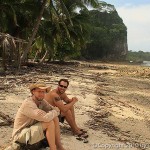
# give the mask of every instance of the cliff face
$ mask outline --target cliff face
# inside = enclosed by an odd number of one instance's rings
[[[106,3],[105,7],[102,7],[96,10],[92,10],[88,13],[90,13],[90,19],[92,28],[90,32],[90,41],[83,53],[87,58],[92,59],[106,58],[115,59],[121,59],[125,57],[128,51],[127,36],[127,29],[123,21],[118,14],[114,6],[112,5],[107,5]]]
[[[111,58],[118,58],[116,59],[121,58],[121,59],[125,58],[126,54],[127,56],[128,48],[127,41],[125,38],[124,41],[117,39],[119,40],[114,43],[114,47],[112,51],[113,52],[112,55],[113,53],[112,57],[110,54]]]

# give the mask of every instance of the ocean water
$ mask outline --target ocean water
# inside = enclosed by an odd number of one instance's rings
[[[142,61],[144,62],[140,65],[145,66],[150,66],[150,61]]]

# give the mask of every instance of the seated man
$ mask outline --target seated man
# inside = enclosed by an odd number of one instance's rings
[[[13,142],[12,146],[16,143],[23,143],[32,145],[33,144],[38,142],[42,140],[46,137],[50,150],[64,150],[64,149],[60,141],[60,132],[59,121],[57,116],[59,115],[59,109],[57,109],[50,105],[44,100],[44,96],[47,90],[50,90],[50,87],[48,87],[43,83],[34,83],[36,84],[31,84],[30,89],[32,96],[28,98],[24,101],[23,102],[17,113],[15,118],[13,132],[12,136],[13,138]],[[19,149],[19,145],[15,144],[16,148],[10,146],[11,150],[15,149],[17,150]],[[45,132],[46,134],[43,133]]]
[[[45,95],[45,100],[47,100],[47,102],[53,106],[55,106],[59,108],[61,113],[59,116],[59,120],[62,122],[64,121],[64,117],[70,126],[74,135],[78,135],[76,136],[85,138],[88,137],[88,136],[84,130],[79,128],[77,125],[75,120],[74,105],[78,100],[76,97],[74,97],[71,99],[68,98],[66,93],[65,92],[67,88],[69,85],[69,83],[67,79],[60,79],[60,81],[58,83],[58,87],[55,89],[49,92]],[[64,103],[65,101],[65,105]]]

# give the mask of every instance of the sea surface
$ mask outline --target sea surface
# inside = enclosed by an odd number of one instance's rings
[[[150,66],[150,61],[142,61],[144,62],[140,65],[145,66]]]

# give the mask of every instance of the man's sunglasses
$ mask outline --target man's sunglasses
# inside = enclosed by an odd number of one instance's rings
[[[59,86],[63,88],[67,88],[67,86],[59,85]]]

